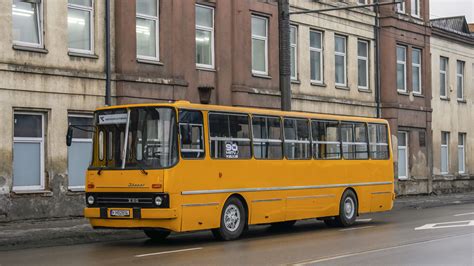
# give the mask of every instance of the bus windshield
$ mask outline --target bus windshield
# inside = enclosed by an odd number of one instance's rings
[[[96,112],[96,131],[93,160],[91,168],[96,169],[157,169],[170,167],[177,163],[177,131],[175,110],[173,108],[161,107],[140,107],[136,108],[104,110]]]

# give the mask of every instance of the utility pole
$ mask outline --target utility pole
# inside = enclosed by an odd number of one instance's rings
[[[281,110],[287,111],[291,111],[291,73],[290,50],[290,28],[289,5],[289,0],[279,0],[278,3],[279,34],[279,82],[281,94]]]

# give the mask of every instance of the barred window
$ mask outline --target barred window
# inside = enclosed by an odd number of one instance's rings
[[[209,121],[211,157],[213,158],[236,159],[247,159],[251,157],[249,121],[248,115],[238,114],[225,114],[211,113],[209,116]]]
[[[284,118],[284,135],[285,139],[284,142],[285,156],[289,159],[310,159],[310,149],[309,130],[308,121],[305,119],[292,119]]]
[[[281,125],[279,117],[275,117],[253,116],[252,120],[253,138],[253,149],[255,158],[260,159],[281,159],[283,153],[282,146]]]
[[[386,125],[380,124],[368,124],[369,133],[370,153],[370,157],[373,159],[388,159],[389,157],[388,133],[388,129]]]
[[[342,141],[343,157],[346,159],[368,159],[368,148],[366,127],[364,123],[356,123],[343,122],[341,125],[341,135]]]
[[[312,139],[313,157],[316,159],[340,159],[341,157],[340,143],[339,126],[339,121],[312,121]]]

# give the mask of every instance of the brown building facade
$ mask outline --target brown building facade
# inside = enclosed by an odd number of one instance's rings
[[[432,98],[430,43],[431,30],[429,26],[429,0],[405,0],[403,5],[381,7],[380,32],[380,40],[381,44],[380,59],[381,96],[382,116],[390,122],[393,141],[396,165],[395,170],[397,184],[396,189],[398,194],[432,193],[431,176],[432,163],[431,124],[431,96]]]

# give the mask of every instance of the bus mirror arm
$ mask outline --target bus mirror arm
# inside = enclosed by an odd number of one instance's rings
[[[88,128],[92,128],[95,126],[91,125],[69,125],[68,128],[66,138],[66,145],[71,147],[73,135],[73,128],[75,128],[82,131],[95,133],[95,130],[93,129],[85,129]]]

